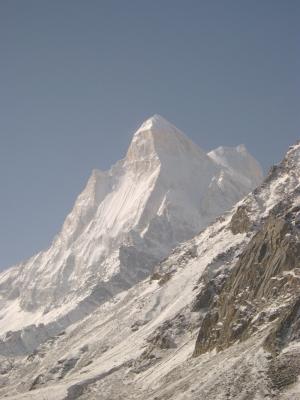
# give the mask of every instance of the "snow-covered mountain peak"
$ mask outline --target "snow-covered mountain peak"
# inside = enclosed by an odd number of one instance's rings
[[[142,124],[138,130],[137,129],[136,135],[143,131],[147,131],[158,132],[160,133],[164,131],[173,130],[177,130],[177,128],[168,121],[165,118],[158,114],[155,114],[149,118],[145,121]]]
[[[245,178],[234,166],[226,167],[209,156],[174,126],[162,117],[155,115],[143,123],[134,135],[125,158],[117,163],[107,172],[94,170],[84,190],[78,197],[72,210],[65,220],[61,231],[47,251],[42,252],[4,274],[0,274],[0,331],[19,328],[35,320],[35,312],[46,313],[48,322],[61,316],[61,326],[67,326],[70,318],[76,320],[99,304],[141,280],[151,272],[154,265],[167,256],[176,245],[191,238],[255,187],[254,180]],[[12,326],[11,307],[17,310],[13,320],[18,322]],[[31,313],[32,319],[28,319],[27,311]]]

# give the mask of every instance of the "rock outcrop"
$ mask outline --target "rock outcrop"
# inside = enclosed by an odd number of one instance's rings
[[[219,351],[231,345],[238,340],[245,340],[265,324],[272,321],[276,332],[275,336],[283,338],[284,324],[287,325],[286,318],[290,318],[289,313],[295,308],[292,314],[297,314],[297,305],[300,298],[300,232],[295,225],[299,210],[297,206],[288,210],[282,205],[273,211],[265,221],[262,227],[254,236],[241,255],[239,260],[232,270],[221,292],[208,299],[209,305],[209,310],[205,317],[199,333],[195,350],[195,354],[200,354],[215,348]],[[205,289],[204,293],[212,286],[211,282]],[[289,329],[293,323],[289,319]]]

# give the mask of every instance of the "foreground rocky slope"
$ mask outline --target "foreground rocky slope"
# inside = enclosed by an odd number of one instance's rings
[[[228,272],[228,276],[222,287],[214,285],[214,280],[207,284],[205,288],[212,287],[210,296],[205,305],[210,307],[201,328],[196,347],[196,354],[216,348],[220,350],[229,346],[238,340],[245,340],[256,332],[266,324],[272,322],[272,328],[265,345],[276,354],[290,341],[297,339],[297,310],[299,306],[300,284],[300,207],[299,156],[297,145],[296,149],[291,149],[285,159],[279,167],[273,169],[262,187],[239,206],[231,221],[230,228],[235,234],[239,232],[256,232],[241,254],[236,265]],[[262,219],[251,220],[253,204],[260,202],[266,187],[275,182],[279,182],[275,192],[281,193],[280,199]],[[257,223],[261,225],[257,231]],[[198,300],[201,304],[201,294]]]
[[[273,169],[261,185],[237,205],[192,239],[176,248],[169,257],[156,265],[151,276],[96,307],[91,314],[48,339],[29,354],[15,354],[2,342],[0,397],[12,399],[104,399],[150,399],[163,400],[167,399],[248,400],[271,399],[295,400],[300,398],[300,388],[298,383],[300,351],[299,332],[299,259],[300,177],[300,144],[291,147],[282,163]]]

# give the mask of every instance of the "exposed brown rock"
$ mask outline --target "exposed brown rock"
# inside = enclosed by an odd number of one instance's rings
[[[251,221],[247,213],[246,207],[242,206],[240,206],[232,217],[231,221],[229,226],[233,234],[243,233],[248,232],[251,226]]]

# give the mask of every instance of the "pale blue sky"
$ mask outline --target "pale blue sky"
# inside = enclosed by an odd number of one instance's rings
[[[219,145],[236,145],[243,142],[265,168],[280,160],[287,147],[299,138],[300,70],[300,1],[296,0],[205,0],[151,0],[107,0],[0,0],[0,189],[0,268],[6,267],[49,245],[93,168],[105,169],[124,155],[133,132],[143,120],[155,113],[159,113],[175,124],[203,148],[208,150]]]

